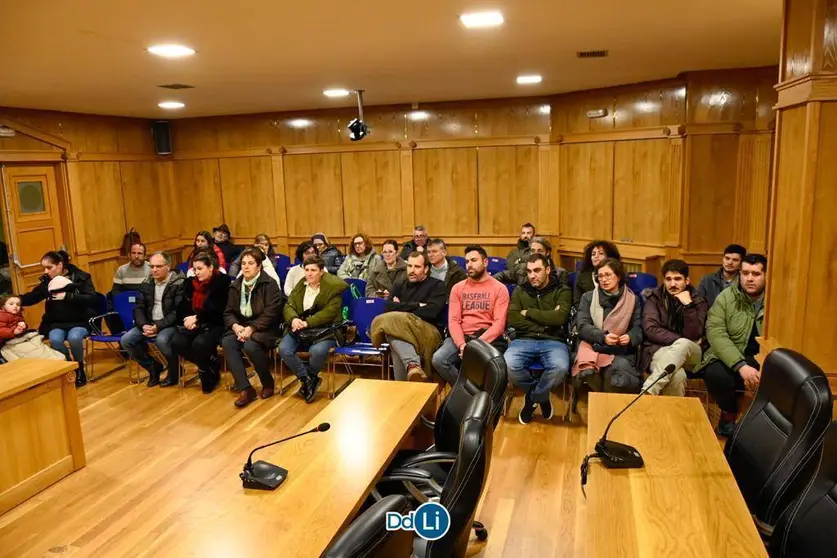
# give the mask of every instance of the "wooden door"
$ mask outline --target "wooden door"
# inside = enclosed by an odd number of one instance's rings
[[[64,246],[60,217],[55,172],[55,168],[51,166],[8,165],[2,168],[5,190],[2,197],[4,219],[7,223],[7,229],[9,236],[7,240],[12,281],[16,293],[27,292],[35,286],[43,272],[40,262],[44,252],[58,249]],[[25,318],[30,327],[38,327],[43,311],[43,303],[25,309]]]

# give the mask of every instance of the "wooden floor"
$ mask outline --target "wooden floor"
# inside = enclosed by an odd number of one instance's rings
[[[99,379],[80,390],[80,408],[88,466],[0,517],[0,556],[151,556],[156,538],[177,536],[178,516],[200,514],[212,522],[213,510],[193,510],[189,496],[212,485],[216,478],[238,475],[251,447],[294,433],[329,403],[324,395],[309,406],[291,392],[239,409],[233,408],[234,393],[221,389],[206,397],[195,383],[185,388],[151,388],[129,384],[125,369]],[[585,557],[585,504],[580,490],[579,467],[585,451],[586,429],[582,424],[566,425],[560,418],[561,405],[556,406],[555,418],[548,424],[540,417],[526,427],[517,422],[520,400],[516,397],[508,419],[498,425],[488,485],[476,517],[489,528],[489,538],[484,544],[473,537],[467,555],[493,557]],[[232,549],[219,549],[218,556],[238,556]]]

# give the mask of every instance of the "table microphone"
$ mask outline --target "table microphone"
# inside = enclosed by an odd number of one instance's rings
[[[243,488],[257,489],[262,490],[275,490],[287,477],[288,471],[285,469],[265,461],[260,460],[254,463],[252,461],[253,454],[257,451],[298,437],[317,432],[324,432],[330,429],[330,423],[325,422],[310,430],[257,447],[251,451],[242,472],[239,475],[242,480]]]
[[[626,407],[610,420],[602,437],[595,445],[595,451],[601,462],[608,468],[641,468],[645,465],[643,459],[639,452],[633,447],[622,443],[607,440],[607,434],[614,421],[626,411],[648,391],[652,387],[658,382],[672,374],[676,369],[675,364],[669,364],[659,377],[646,388],[639,393]]]

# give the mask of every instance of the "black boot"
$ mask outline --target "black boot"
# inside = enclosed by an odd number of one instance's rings
[[[301,386],[298,392],[299,395],[308,402],[311,397],[312,385],[312,381],[310,376],[306,374],[306,375],[299,377],[300,382]]]
[[[78,388],[82,387],[87,384],[87,379],[85,371],[83,367],[80,364],[76,372],[75,385]]]
[[[307,378],[309,381],[310,388],[305,398],[306,403],[312,403],[316,395],[317,390],[321,382],[321,378],[317,375],[312,376],[308,376]]]
[[[146,385],[150,388],[156,386],[160,384],[160,375],[162,371],[162,366],[155,361],[152,365],[150,370],[148,371],[149,377]]]
[[[175,386],[179,384],[179,377],[178,372],[176,366],[173,370],[170,368],[166,378],[160,383],[160,388]]]

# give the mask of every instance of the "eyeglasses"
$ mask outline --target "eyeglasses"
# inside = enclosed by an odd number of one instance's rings
[[[364,241],[357,241],[353,242],[353,245],[363,245],[364,243]]]
[[[612,273],[599,273],[597,276],[599,280],[609,280],[616,276]]]

